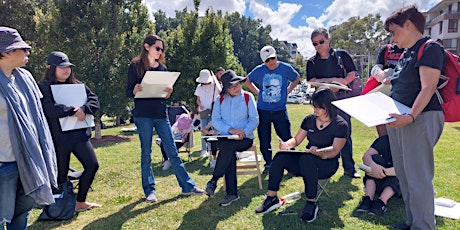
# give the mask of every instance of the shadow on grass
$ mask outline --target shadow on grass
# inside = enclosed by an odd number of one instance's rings
[[[105,135],[100,138],[101,139],[91,138],[91,142],[95,148],[100,147],[102,147],[114,145],[121,142],[128,142],[135,136],[133,135],[126,135],[122,134],[124,135]]]
[[[319,208],[316,220],[311,223],[306,223],[300,219],[301,214],[306,201],[305,193],[302,193],[302,199],[284,208],[287,210],[291,210],[295,212],[295,215],[278,215],[274,212],[263,215],[263,222],[264,228],[269,229],[276,227],[284,229],[306,229],[304,228],[313,229],[323,229],[342,228],[345,226],[339,213],[339,209],[345,206],[345,204],[348,200],[353,199],[349,192],[358,189],[355,185],[351,184],[351,179],[343,176],[337,181],[330,181],[326,188],[326,190],[331,197],[329,197],[324,193],[322,194],[317,202]]]

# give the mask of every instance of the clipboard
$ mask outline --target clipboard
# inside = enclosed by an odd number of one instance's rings
[[[84,84],[62,84],[58,85],[51,85],[51,89],[53,97],[56,103],[75,107],[79,107],[83,105],[87,102],[87,97],[85,88]],[[74,130],[83,128],[94,127],[95,125],[94,120],[94,116],[90,114],[86,114],[86,118],[82,121],[74,116],[70,116],[59,118],[60,125],[62,131]]]
[[[217,139],[222,138],[233,139],[237,139],[240,137],[237,135],[213,135],[209,136],[203,136],[200,138],[205,139]]]
[[[330,82],[312,82],[308,81],[306,82],[312,86],[319,87],[323,87],[334,88],[349,91],[351,90],[348,86],[335,81],[328,83]]]
[[[167,92],[163,92],[166,87],[171,87],[171,89],[178,78],[181,72],[154,71],[147,71],[145,74],[141,83],[143,90],[135,94],[134,98],[164,98],[167,96]]]

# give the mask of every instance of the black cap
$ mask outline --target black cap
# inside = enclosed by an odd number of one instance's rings
[[[48,65],[52,65],[61,67],[74,66],[74,64],[70,63],[68,56],[62,52],[57,51],[53,51],[48,55],[47,62]]]

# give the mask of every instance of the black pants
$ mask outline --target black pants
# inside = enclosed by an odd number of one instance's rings
[[[220,177],[225,176],[226,188],[226,193],[229,195],[236,195],[237,193],[236,161],[236,152],[244,151],[251,147],[253,143],[253,139],[245,138],[241,140],[237,140],[219,139],[218,144],[220,150],[217,159],[215,168],[214,168],[212,180],[216,182]]]
[[[317,192],[317,186],[318,180],[328,178],[335,174],[339,165],[337,158],[328,159],[324,160],[312,154],[306,153],[302,154],[289,152],[278,152],[275,156],[272,162],[269,174],[268,189],[272,191],[278,191],[285,169],[292,174],[303,177],[305,189],[305,193],[308,199],[315,199]]]
[[[70,160],[70,154],[73,153],[83,166],[84,170],[79,180],[79,188],[76,201],[81,202],[85,202],[86,200],[87,193],[93,181],[99,166],[93,147],[89,139],[85,142],[82,142],[60,146],[56,146],[56,150],[58,173],[58,182],[59,184],[63,183],[68,180],[67,174],[68,175]]]

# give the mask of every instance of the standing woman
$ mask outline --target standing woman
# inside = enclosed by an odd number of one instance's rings
[[[153,202],[157,201],[155,189],[155,182],[151,162],[153,127],[162,141],[162,144],[170,161],[183,195],[201,195],[205,192],[194,185],[196,184],[186,171],[183,163],[178,154],[169,120],[167,119],[166,98],[134,98],[135,106],[132,112],[139,136],[141,145],[141,165],[142,185],[146,198],[146,202]],[[159,36],[150,34],[144,38],[139,55],[133,59],[129,66],[126,94],[129,98],[133,98],[139,92],[143,90],[141,83],[146,71],[167,71],[164,55],[164,42]],[[168,87],[163,90],[168,93],[166,97],[167,99],[173,90],[172,88]]]
[[[389,114],[396,119],[387,125],[392,157],[396,175],[400,183],[402,196],[405,204],[406,218],[405,222],[394,224],[393,227],[401,229],[435,229],[434,198],[434,188],[433,184],[434,170],[434,148],[442,133],[444,124],[444,117],[441,106],[435,94],[445,60],[445,54],[443,49],[437,42],[431,42],[426,45],[420,58],[416,58],[420,48],[430,38],[423,35],[425,26],[425,16],[414,6],[408,6],[394,11],[385,21],[385,29],[392,34],[392,39],[398,47],[406,49],[399,61],[397,71],[391,78],[392,89],[389,96],[411,108],[410,114]]]
[[[87,114],[95,114],[99,107],[98,97],[85,84],[85,89],[87,97],[87,102],[80,107],[75,107],[56,103],[53,97],[51,89],[51,85],[69,84],[83,84],[75,78],[71,67],[74,66],[69,60],[66,54],[56,51],[50,53],[47,59],[47,68],[43,76],[38,85],[43,96],[41,100],[50,129],[56,151],[58,170],[58,184],[62,184],[68,180],[68,175],[70,159],[70,154],[73,153],[83,166],[84,170],[79,180],[79,188],[76,200],[76,211],[79,212],[102,206],[96,203],[86,202],[87,193],[93,181],[99,166],[94,149],[90,141],[91,133],[91,127],[66,131],[62,131],[59,118],[70,116],[75,116],[80,120],[84,120]]]

